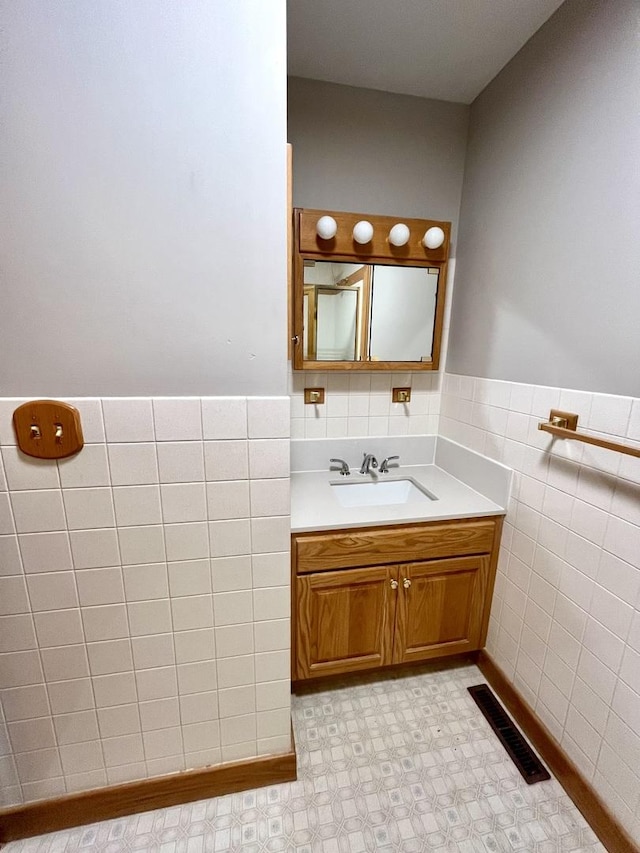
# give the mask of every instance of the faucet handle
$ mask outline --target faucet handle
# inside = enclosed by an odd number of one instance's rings
[[[346,461],[338,458],[331,458],[329,463],[335,463],[341,465],[340,471],[341,476],[347,476],[351,473],[348,465]]]
[[[399,455],[393,455],[384,459],[380,467],[380,473],[388,473],[389,470],[388,463],[393,460],[397,460],[400,458]]]

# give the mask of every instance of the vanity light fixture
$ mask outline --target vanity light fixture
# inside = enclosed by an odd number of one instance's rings
[[[337,222],[333,217],[326,215],[318,218],[316,225],[316,234],[322,239],[328,240],[334,238],[337,232]]]
[[[445,239],[445,234],[442,228],[435,226],[427,230],[423,238],[422,242],[425,247],[429,249],[435,249],[441,247]]]
[[[360,244],[367,244],[372,240],[374,231],[373,225],[368,220],[361,220],[354,225],[353,232],[353,237],[354,241]]]
[[[294,370],[314,371],[321,375],[330,370],[385,371],[403,375],[408,371],[435,371],[439,367],[451,223],[432,219],[418,219],[398,212],[394,216],[316,209],[294,209],[291,246],[293,253],[291,326],[290,331]],[[436,237],[434,250],[422,244],[426,235]],[[334,264],[351,265],[339,272]],[[411,299],[419,289],[419,304]],[[421,278],[425,288],[413,287]],[[315,265],[314,276],[307,268]],[[435,300],[427,297],[435,291]],[[385,336],[392,327],[393,335]]]
[[[398,223],[391,228],[388,239],[390,244],[399,247],[406,245],[410,237],[410,229],[403,223]]]

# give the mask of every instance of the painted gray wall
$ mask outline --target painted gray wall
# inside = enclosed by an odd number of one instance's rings
[[[298,78],[289,78],[288,137],[293,146],[294,206],[453,221],[453,239],[459,214],[469,109],[467,105],[431,100]]]
[[[640,6],[636,0],[568,0],[472,104],[447,370],[454,373],[636,396],[640,396],[640,44]]]
[[[22,0],[4,7],[3,31],[0,258],[0,395],[99,395],[278,394],[286,392],[286,54],[285,0],[217,0],[138,0],[134,4],[123,0]]]

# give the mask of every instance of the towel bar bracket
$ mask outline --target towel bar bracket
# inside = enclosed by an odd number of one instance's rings
[[[555,409],[551,409],[548,423],[555,427],[576,431],[577,429],[579,415],[576,414]]]

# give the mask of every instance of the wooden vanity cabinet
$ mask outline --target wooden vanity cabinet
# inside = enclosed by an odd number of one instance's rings
[[[383,566],[341,570],[333,572],[318,572],[300,576],[297,583],[298,665],[299,677],[361,670],[383,666],[391,663],[396,600],[391,584],[397,573],[396,568]]]
[[[292,676],[295,681],[430,659],[479,649],[485,642],[495,576],[502,517],[482,519],[292,535],[293,590],[293,657]]]
[[[480,555],[408,564],[399,568],[401,579],[397,604],[393,663],[406,663],[480,648],[482,624],[490,566],[489,556]]]

